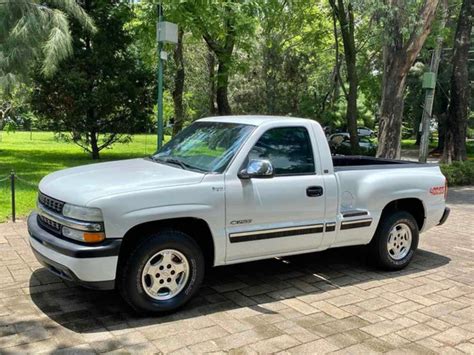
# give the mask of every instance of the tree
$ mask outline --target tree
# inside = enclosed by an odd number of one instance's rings
[[[253,33],[255,20],[252,14],[256,5],[251,1],[243,2],[236,0],[197,2],[193,0],[184,0],[179,3],[182,5],[183,15],[187,20],[191,29],[195,35],[201,35],[210,49],[214,53],[217,62],[216,85],[216,101],[218,114],[223,115],[228,115],[232,113],[228,97],[229,78],[231,71],[234,49],[240,43],[244,48],[246,36]]]
[[[462,161],[467,159],[466,146],[466,132],[469,115],[470,93],[469,70],[469,55],[470,39],[472,27],[472,18],[474,9],[473,0],[463,0],[457,24],[452,62],[453,66],[451,80],[450,100],[446,125],[446,134],[443,155],[443,160],[448,163],[455,161]]]
[[[297,116],[317,119],[323,122],[331,121],[332,118],[339,121],[339,113],[332,105],[339,95],[332,95],[335,90],[333,81],[327,79],[333,74],[334,58],[332,51],[334,47],[330,9],[315,2],[307,1],[262,0],[258,13],[257,37],[253,40],[254,46],[246,60],[244,70],[233,77],[230,88],[233,106],[239,112]]]
[[[354,15],[353,7],[350,0],[346,6],[343,0],[329,0],[331,6],[335,17],[339,23],[344,50],[344,54],[346,66],[347,80],[349,84],[349,88],[348,92],[344,89],[344,92],[347,102],[346,118],[348,130],[350,137],[351,150],[355,152],[359,151],[357,128],[357,102],[358,78],[356,64],[356,55]],[[343,82],[340,87],[344,88]],[[334,36],[337,36],[336,31]]]
[[[33,63],[37,59],[41,61],[41,72],[46,75],[50,75],[57,70],[59,62],[72,54],[72,38],[70,28],[70,20],[74,19],[85,31],[92,33],[96,30],[92,20],[78,3],[74,0],[1,0],[0,5],[0,16],[2,20],[0,26],[0,84],[3,94],[7,94],[18,80],[25,80]]]
[[[386,38],[383,50],[384,73],[382,83],[382,97],[380,107],[380,118],[377,156],[387,158],[400,158],[401,132],[407,74],[414,63],[430,31],[435,15],[439,0],[424,0],[415,18],[409,14],[417,4],[417,1],[399,0],[387,0],[385,11],[382,21],[384,25]]]
[[[130,47],[133,38],[124,30],[124,24],[132,15],[129,5],[119,0],[84,0],[84,7],[93,18],[99,31],[92,35],[75,22],[71,27],[74,40],[72,46],[73,56],[62,62],[57,73],[51,77],[35,76],[36,87],[33,97],[34,108],[42,115],[44,122],[49,122],[50,126],[58,132],[67,131],[71,133],[65,137],[90,152],[93,159],[99,159],[99,152],[116,142],[127,142],[130,138],[129,134],[147,125],[148,117],[151,113],[151,96],[153,89],[150,84],[154,74],[146,71]]]
[[[184,60],[183,51],[183,39],[184,31],[181,29],[179,29],[178,34],[178,41],[175,48],[174,53],[174,59],[176,67],[175,77],[174,84],[174,88],[172,93],[174,106],[174,113],[175,115],[174,120],[173,131],[173,135],[175,135],[182,129],[184,121],[184,115],[183,98],[185,78]]]

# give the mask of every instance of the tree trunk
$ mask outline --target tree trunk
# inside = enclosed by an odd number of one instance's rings
[[[178,42],[175,48],[174,53],[174,60],[176,64],[176,71],[175,76],[174,89],[172,93],[174,106],[174,113],[175,117],[173,129],[173,137],[182,129],[184,120],[184,115],[183,98],[185,75],[183,53],[183,36],[184,32],[181,28],[178,33]]]
[[[278,71],[279,63],[277,63],[278,57],[276,50],[280,44],[275,38],[273,38],[271,33],[266,35],[268,41],[271,41],[271,46],[265,46],[263,50],[263,71],[264,75],[265,95],[265,102],[267,114],[276,114],[277,90],[277,81],[276,74]]]
[[[217,110],[219,115],[231,115],[231,108],[228,99],[228,89],[230,68],[235,41],[236,31],[234,20],[235,15],[232,11],[231,7],[226,7],[226,19],[224,25],[226,31],[223,42],[215,38],[212,38],[208,32],[203,33],[203,37],[207,44],[209,49],[212,50],[216,57],[218,62],[216,96]]]
[[[386,158],[399,159],[401,155],[401,149],[400,145],[401,139],[401,132],[404,102],[404,95],[406,84],[406,75],[401,74],[401,71],[396,66],[392,68],[386,68],[386,77],[384,76],[382,91],[382,100],[380,110],[379,132],[377,156]]]
[[[215,56],[213,52],[209,47],[208,50],[208,54],[207,59],[209,74],[209,111],[212,116],[216,115],[217,111],[215,103],[216,93],[216,86],[215,63]]]
[[[470,86],[469,79],[469,53],[470,37],[472,26],[472,17],[473,7],[472,0],[463,0],[456,31],[453,58],[452,57],[453,69],[451,80],[451,97],[448,111],[447,126],[443,156],[443,161],[449,163],[453,161],[463,161],[467,159],[466,146],[466,133],[469,114]]]
[[[377,157],[389,158],[393,159],[400,158],[401,149],[400,147],[406,78],[411,67],[414,63],[425,42],[431,30],[439,0],[425,0],[418,14],[418,25],[414,28],[407,41],[404,41],[402,31],[404,24],[402,20],[406,17],[404,13],[404,2],[399,0],[389,0],[388,3],[394,13],[389,22],[385,27],[389,38],[384,48],[384,73],[382,87],[382,97],[380,109],[379,136],[378,142]]]
[[[434,150],[438,153],[442,153],[444,149],[446,133],[447,114],[448,113],[444,112],[438,116],[438,141],[437,148]]]
[[[93,160],[96,160],[100,158],[99,153],[98,140],[97,133],[95,132],[90,132],[90,137],[91,155]]]
[[[337,0],[337,6],[334,0],[329,0],[337,19],[339,23],[343,42],[345,62],[346,62],[347,80],[349,84],[349,89],[348,93],[345,92],[347,101],[346,118],[347,126],[350,137],[351,150],[355,155],[359,150],[357,127],[357,120],[358,112],[357,108],[358,86],[358,78],[356,66],[356,54],[355,38],[354,15],[352,5],[350,2],[347,6],[347,12],[343,0]],[[336,44],[337,46],[337,33],[335,30]]]
[[[346,118],[348,129],[350,136],[351,149],[356,155],[359,150],[357,127],[357,118],[358,114],[357,105],[357,92],[358,80],[356,70],[355,52],[353,57],[348,62],[346,54],[347,71],[347,75],[349,83],[349,90],[347,100],[347,105]]]
[[[218,57],[218,61],[217,82],[216,99],[218,112],[219,115],[230,115],[232,114],[230,105],[228,101],[228,89],[229,77],[230,55],[222,55]]]

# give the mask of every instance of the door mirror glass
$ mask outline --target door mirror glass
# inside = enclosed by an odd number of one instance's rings
[[[259,178],[271,178],[274,174],[274,170],[272,165],[270,161],[266,160],[250,160],[246,168],[241,171],[238,176],[242,179]]]

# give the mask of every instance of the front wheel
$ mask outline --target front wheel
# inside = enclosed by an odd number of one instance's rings
[[[120,275],[119,290],[122,296],[135,310],[145,313],[160,313],[172,311],[184,305],[195,293],[199,288],[204,276],[204,258],[200,248],[192,238],[182,232],[173,230],[169,230],[151,234],[140,244],[134,249],[126,261]]]
[[[385,217],[380,222],[370,246],[371,250],[370,254],[373,261],[386,270],[398,270],[402,269],[408,265],[413,257],[418,245],[419,236],[419,232],[417,224],[414,218],[410,213],[402,211],[397,211]]]

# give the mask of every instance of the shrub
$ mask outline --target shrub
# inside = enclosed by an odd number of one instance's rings
[[[450,165],[442,164],[440,166],[443,173],[446,177],[448,181],[449,186],[474,185],[474,161],[467,161],[465,162],[454,162]]]

